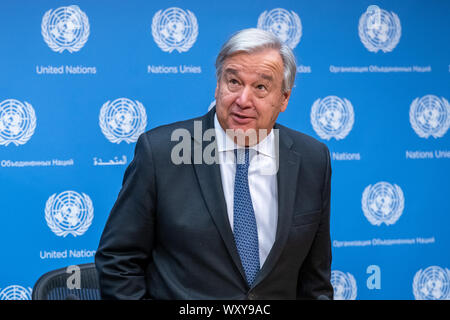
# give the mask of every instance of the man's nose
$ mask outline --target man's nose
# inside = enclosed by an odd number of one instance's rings
[[[236,101],[236,102],[241,108],[250,107],[252,104],[252,92],[250,87],[249,86],[245,86],[240,92],[239,96]]]

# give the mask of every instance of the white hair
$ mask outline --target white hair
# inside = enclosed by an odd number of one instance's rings
[[[282,43],[279,38],[270,32],[255,28],[248,28],[240,31],[231,36],[228,40],[222,47],[217,57],[215,65],[216,69],[216,75],[217,79],[220,79],[222,72],[222,68],[225,61],[231,55],[242,52],[248,53],[252,53],[269,48],[278,50],[283,62],[284,70],[282,89],[284,93],[288,92],[293,88],[297,69],[295,57],[291,49]]]

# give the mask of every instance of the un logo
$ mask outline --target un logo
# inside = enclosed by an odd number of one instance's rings
[[[31,300],[32,288],[28,287],[28,289],[18,285],[10,285],[0,291],[0,300]]]
[[[176,7],[172,7],[163,11],[160,10],[154,14],[152,21],[152,35],[155,42],[163,51],[171,53],[173,50],[177,50],[179,53],[188,51],[192,47],[196,40],[198,35],[198,24],[195,15],[189,10],[185,11]]]
[[[430,266],[424,270],[420,269],[415,275],[413,281],[413,293],[416,300],[450,300],[450,270],[446,268],[444,269],[438,266]]]
[[[349,100],[340,98],[336,96],[329,96],[322,99],[317,99],[313,104],[310,116],[312,126],[315,131],[322,139],[329,140],[334,137],[337,140],[343,139],[348,135],[352,128],[354,123],[354,112],[353,107]]]
[[[345,273],[341,271],[337,270],[333,270],[331,273],[331,283],[333,287],[334,295],[334,300],[355,300],[357,295],[357,288],[356,281],[353,275],[349,273]]]
[[[361,41],[366,48],[371,52],[377,52],[381,50],[384,52],[390,52],[396,47],[400,39],[401,33],[401,27],[399,17],[393,12],[388,12],[376,6],[370,6],[365,13],[363,13],[359,20],[358,33]]]
[[[257,24],[257,28],[265,30],[270,32],[277,36],[282,42],[284,44],[288,46],[292,49],[296,47],[300,40],[302,35],[302,26],[301,21],[298,15],[293,11],[290,12],[285,9],[281,8],[277,8],[270,11],[269,12],[265,11],[259,16]]]
[[[93,211],[94,211],[91,199],[84,193],[80,194],[74,191],[64,191],[64,192],[50,196],[46,203],[45,210],[45,219],[49,227],[56,235],[65,237],[71,233],[74,237],[83,235],[87,231],[91,224],[94,216]]]
[[[135,101],[125,98],[120,98],[111,102],[107,101],[101,108],[99,118],[99,124],[102,131],[105,136],[110,142],[118,144],[123,141],[130,143],[136,142],[140,134],[144,132],[147,124],[147,116],[143,105],[139,101]]]
[[[411,104],[409,114],[410,123],[413,129],[419,137],[424,138],[431,136],[438,138],[442,137],[447,131],[450,125],[450,106],[448,101],[444,98],[439,99],[439,98],[433,95],[427,95],[419,99],[417,97]]]
[[[90,28],[88,19],[85,13],[76,5],[65,7],[61,7],[55,10],[51,9],[44,14],[41,25],[41,33],[45,42],[53,51],[61,53],[67,49],[70,53],[79,51],[84,46],[88,39],[90,32]]]
[[[366,187],[363,193],[361,203],[362,201],[362,209],[367,220],[373,225],[380,226],[383,222],[387,225],[392,225],[399,219],[403,212],[404,206],[404,196],[400,187],[386,182],[379,182],[374,185],[370,185]]]
[[[34,109],[29,103],[25,102],[23,103],[14,99],[7,99],[0,103],[0,145],[8,146],[11,142],[17,146],[25,144],[31,137],[34,133],[36,126],[36,117]]]

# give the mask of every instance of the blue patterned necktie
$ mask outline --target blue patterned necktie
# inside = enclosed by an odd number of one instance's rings
[[[249,155],[249,149],[240,149],[235,150],[236,158],[236,171],[234,187],[234,204],[233,209],[234,213],[233,222],[233,229],[235,241],[247,279],[249,286],[252,285],[260,268],[259,253],[257,225],[251,198],[248,181]]]

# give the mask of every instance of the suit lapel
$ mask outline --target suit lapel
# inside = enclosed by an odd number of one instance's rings
[[[274,129],[279,129],[274,132],[279,138],[275,140],[278,145],[278,157],[279,161],[278,166],[277,180],[278,192],[278,218],[275,242],[270,252],[255,281],[254,286],[261,282],[270,272],[276,264],[286,244],[291,226],[294,209],[295,196],[297,192],[298,179],[298,175],[301,164],[301,155],[291,149],[293,143],[291,138],[287,134],[282,127],[275,125]]]
[[[198,133],[190,132],[193,139],[193,151],[191,155],[194,169],[196,173],[200,188],[207,207],[216,226],[232,259],[245,281],[245,274],[235,243],[233,234],[228,217],[226,203],[221,179],[220,168],[218,161],[213,164],[206,164],[203,160],[198,163],[199,155],[202,154],[206,146],[212,143],[216,143],[214,138],[214,142],[208,141],[204,141]],[[215,107],[207,115],[201,118],[202,124],[202,133],[208,129],[214,129],[214,121]],[[215,148],[216,154],[216,161],[218,156],[217,151],[217,144]]]
[[[291,138],[287,134],[282,127],[275,125],[275,134],[279,136],[276,140],[276,150],[279,150],[278,155],[278,171],[277,175],[278,193],[278,218],[275,242],[267,258],[254,283],[253,287],[262,281],[270,272],[276,264],[286,243],[291,225],[294,209],[295,196],[297,191],[297,179],[301,163],[301,155],[291,149],[293,143]],[[235,243],[233,234],[228,217],[227,210],[222,184],[220,170],[220,166],[217,161],[213,164],[205,164],[203,160],[198,165],[199,156],[210,143],[216,143],[214,138],[214,142],[208,141],[203,141],[202,136],[191,130],[191,134],[193,141],[192,159],[194,168],[205,203],[232,259],[240,273],[245,283],[245,274]],[[202,135],[205,130],[214,128],[214,121],[215,107],[208,114],[201,118],[202,126]]]

